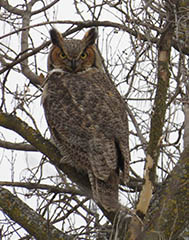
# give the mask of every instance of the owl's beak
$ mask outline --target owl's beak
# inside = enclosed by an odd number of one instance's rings
[[[71,67],[73,71],[74,73],[76,69],[76,59],[72,59],[71,62]]]

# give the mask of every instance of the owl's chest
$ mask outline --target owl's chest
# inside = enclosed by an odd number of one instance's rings
[[[48,84],[44,90],[44,103],[46,100],[50,104],[60,104],[66,106],[75,107],[79,106],[86,109],[90,106],[90,109],[94,107],[98,104],[99,100],[100,89],[99,88],[94,86],[94,82],[91,81],[91,79],[87,78],[85,74],[81,75],[73,74],[66,74],[62,76],[54,78],[51,77],[48,82]]]
[[[85,78],[85,77],[81,75],[79,79],[77,75],[67,75],[59,77],[59,76],[55,78],[51,76],[48,80],[43,92],[43,105],[45,112],[46,118],[49,126],[56,126],[56,128],[60,128],[64,133],[64,134],[69,136],[73,134],[75,138],[78,135],[82,139],[83,134],[89,138],[90,138],[92,132],[95,128],[94,124],[99,121],[101,109],[100,101],[99,95],[95,90],[94,94],[93,84],[89,85],[90,80]]]

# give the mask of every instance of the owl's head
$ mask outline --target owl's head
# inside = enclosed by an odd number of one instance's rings
[[[60,33],[55,29],[50,30],[50,33],[51,41],[53,45],[49,54],[48,61],[48,70],[57,69],[61,69],[67,72],[71,72],[75,73],[87,70],[89,68],[93,67],[97,67],[97,60],[96,56],[97,54],[95,45],[95,41],[97,37],[97,33],[95,28],[91,29],[85,33],[84,37],[80,40],[76,39],[67,39],[63,38],[62,34]]]

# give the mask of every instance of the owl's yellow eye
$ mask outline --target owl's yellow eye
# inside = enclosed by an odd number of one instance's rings
[[[83,52],[81,55],[81,59],[84,59],[88,56],[86,52]]]
[[[66,54],[62,51],[61,51],[60,55],[59,55],[61,59],[65,59],[66,58]]]

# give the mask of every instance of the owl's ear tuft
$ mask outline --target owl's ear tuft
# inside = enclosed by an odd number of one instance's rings
[[[63,40],[62,34],[59,32],[54,28],[49,31],[51,40],[52,43],[57,46],[60,46],[60,44]]]
[[[98,35],[97,33],[97,29],[95,28],[91,28],[90,30],[86,32],[82,40],[85,42],[86,46],[92,45],[94,44],[96,39]]]

